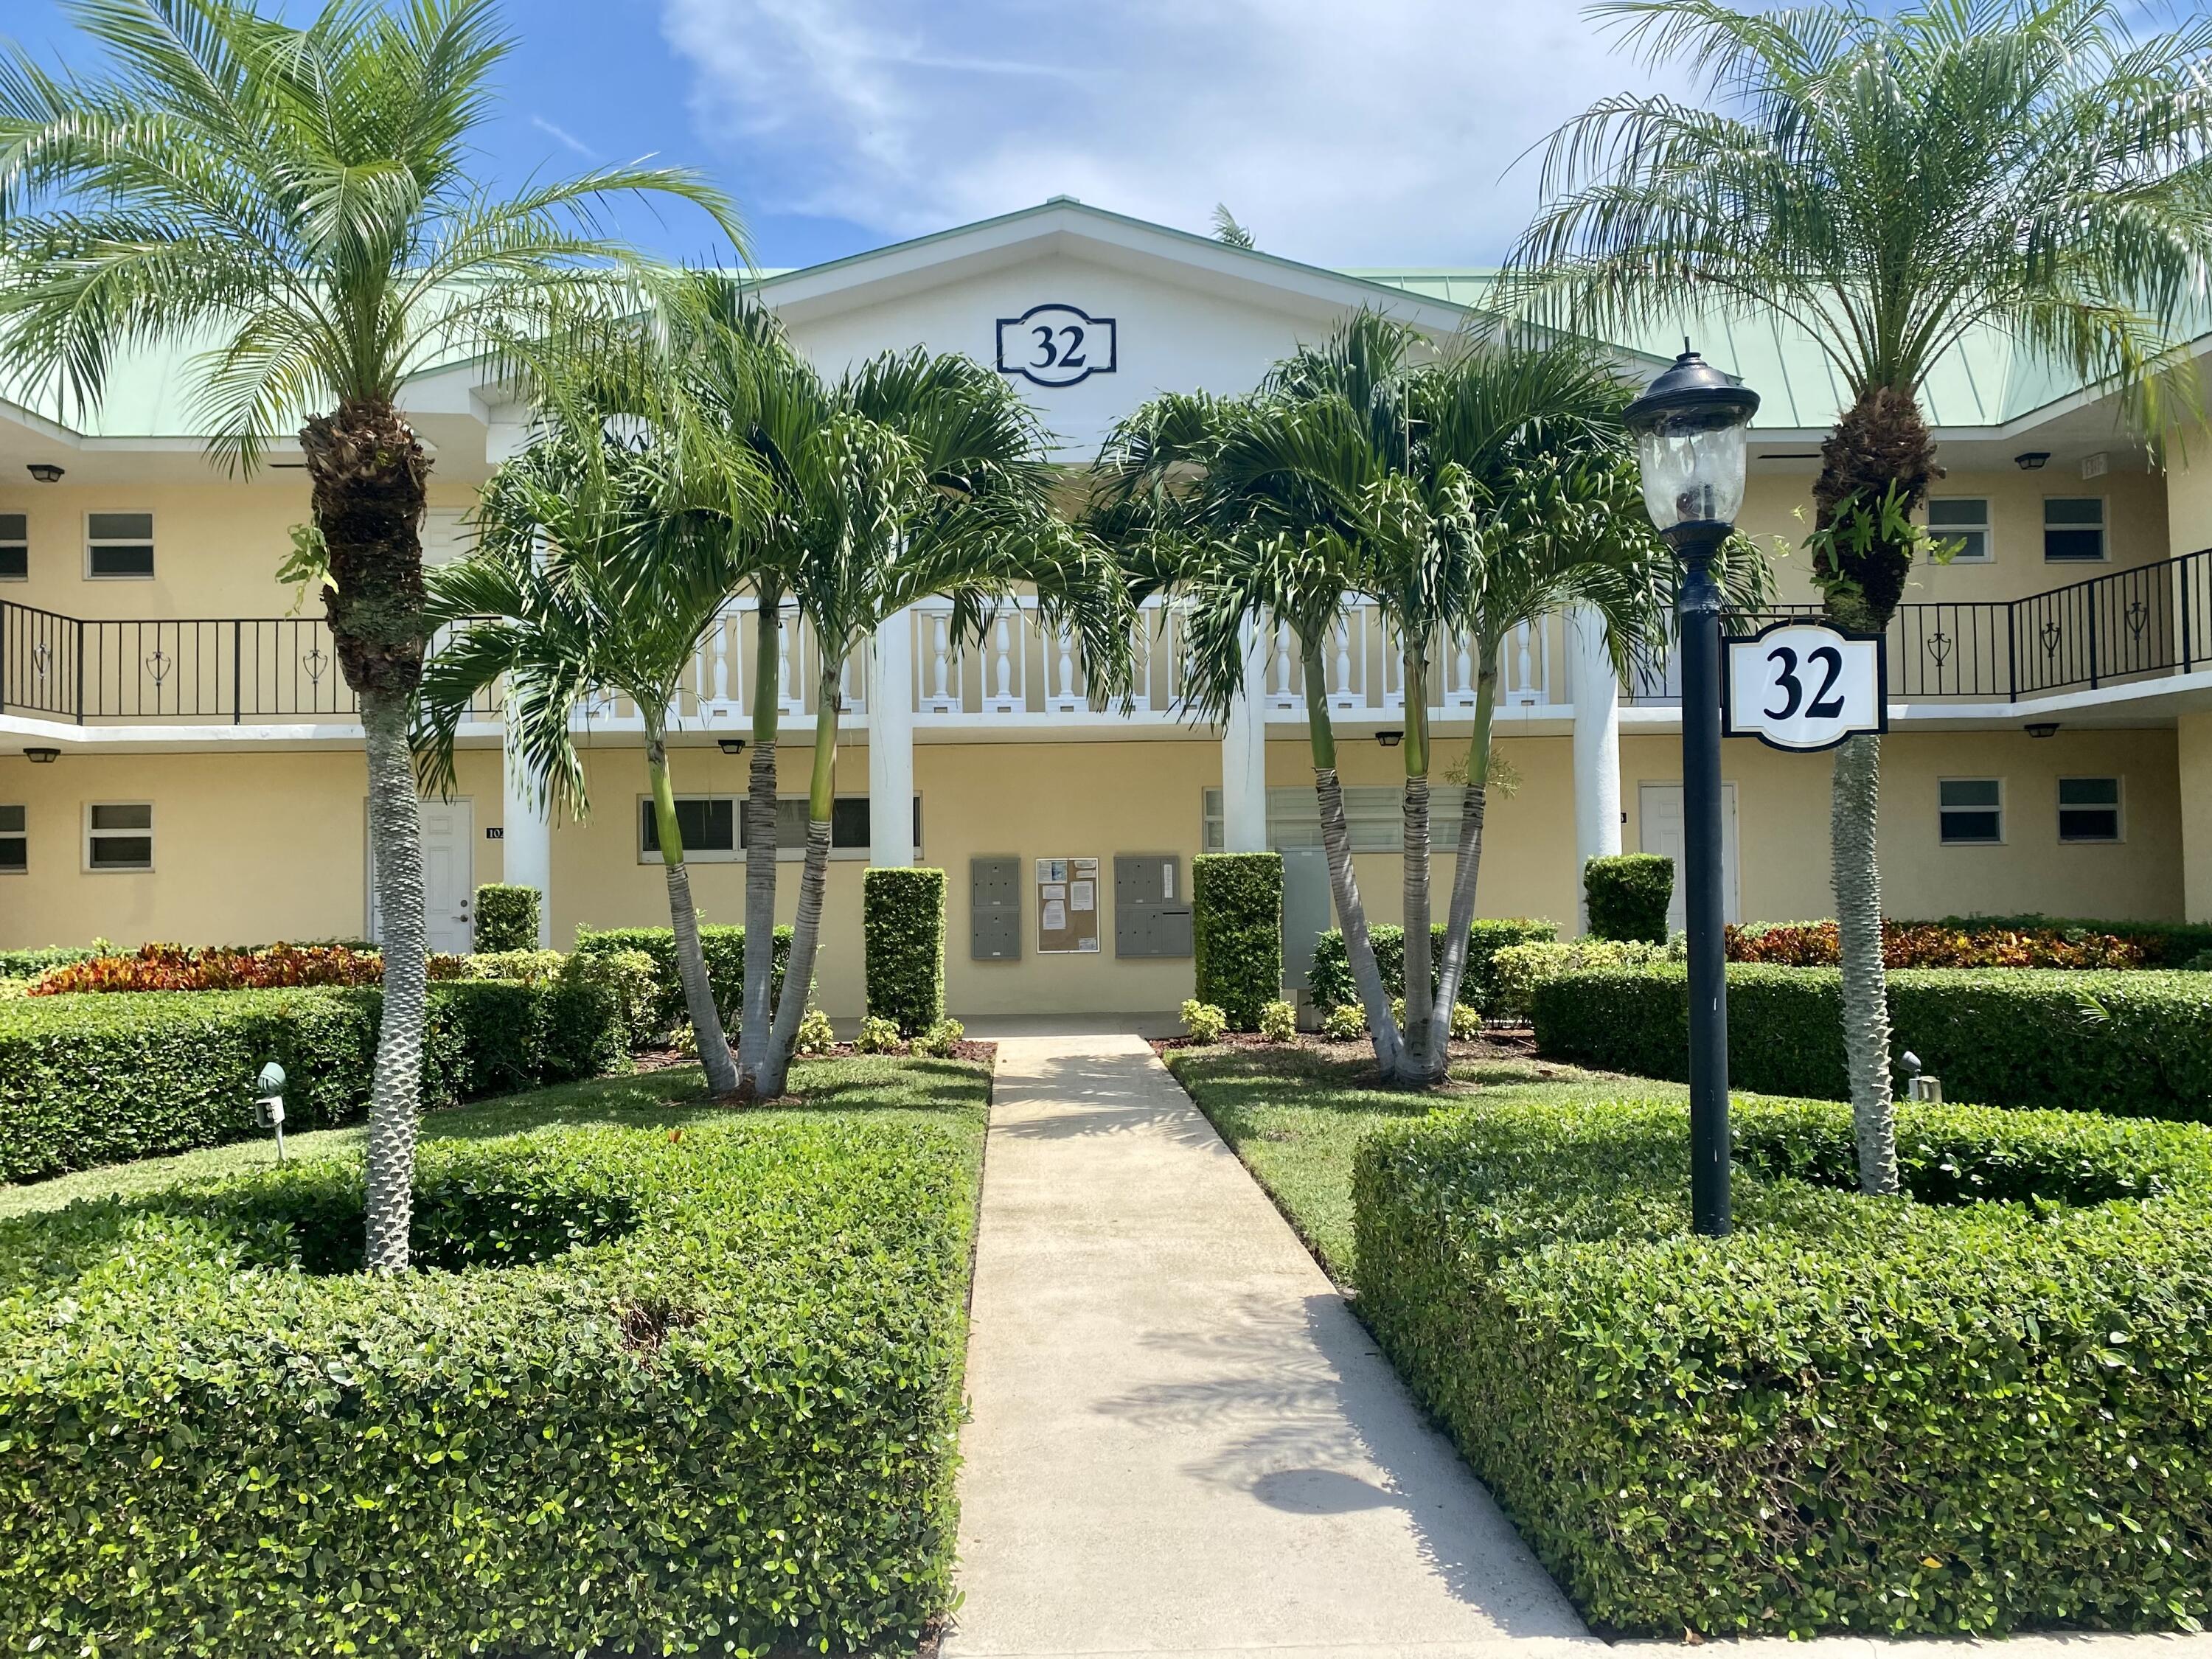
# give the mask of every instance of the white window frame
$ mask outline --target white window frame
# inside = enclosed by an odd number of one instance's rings
[[[2063,775],[2057,779],[2054,794],[2054,824],[2061,845],[2104,846],[2123,844],[2126,840],[2125,789],[2124,777],[2119,775],[2098,774],[2094,775]],[[2114,787],[2114,800],[2110,809],[2114,814],[2115,833],[2111,836],[2069,836],[2063,830],[2063,814],[2069,809],[2063,799],[2065,783],[2084,781],[2111,782]],[[2107,811],[2100,805],[2075,805],[2071,811]]]
[[[743,863],[747,854],[744,845],[745,793],[685,793],[676,795],[677,801],[726,800],[734,803],[735,848],[698,851],[687,845],[683,854],[687,864]],[[661,863],[661,852],[643,846],[643,807],[653,800],[651,795],[641,794],[635,798],[639,805],[637,861],[641,866]],[[829,855],[831,861],[866,861],[872,854],[870,845],[831,848]],[[777,855],[779,862],[802,861],[805,856],[805,846],[778,846]],[[810,799],[805,795],[780,795],[779,805],[795,802],[804,805]],[[837,795],[837,800],[869,799],[865,791]],[[911,810],[919,821],[921,796],[916,791]],[[921,843],[918,835],[915,842],[916,855],[921,854]]]
[[[1929,521],[1927,526],[1931,539],[1939,541],[1951,538],[1961,533],[1978,532],[1982,538],[1983,553],[1978,557],[1962,553],[1954,556],[1951,562],[1955,564],[1981,566],[1994,563],[1994,535],[1990,497],[1967,495],[1929,496],[1926,515]],[[1933,523],[1933,508],[1938,501],[1978,501],[1983,508],[1978,523],[1938,526]]]
[[[0,568],[0,581],[27,581],[29,575],[29,516],[27,513],[0,514],[0,519],[19,518],[23,520],[23,532],[21,536],[0,535],[0,549],[19,550],[23,553],[24,570],[21,575],[12,574]]]
[[[1201,826],[1200,846],[1202,851],[1212,854],[1225,850],[1225,795],[1221,787],[1204,787],[1201,791]]]
[[[2109,498],[2100,495],[2044,495],[2039,533],[2044,538],[2044,562],[2065,566],[2080,566],[2111,562],[2111,519]],[[2094,527],[2087,525],[2051,525],[2048,516],[2050,504],[2056,501],[2096,501],[2100,510],[2098,523],[2094,526],[2098,535],[2099,552],[2094,558],[2051,558],[2048,550],[2048,534],[2053,528],[2063,532],[2079,532]]]
[[[0,876],[23,875],[28,873],[28,823],[27,805],[0,801],[0,811],[11,811],[22,815],[23,828],[20,830],[0,829],[0,843],[19,842],[24,854],[21,866],[0,863]]]
[[[153,512],[137,513],[132,509],[108,509],[86,512],[83,520],[83,580],[99,581],[149,581],[155,580],[158,570],[158,526]],[[141,545],[155,549],[154,568],[144,573],[100,572],[94,569],[94,550],[95,547]],[[145,517],[149,527],[145,538],[93,538],[91,520],[94,516],[121,516],[125,514]]]
[[[87,802],[82,811],[82,861],[86,874],[143,874],[153,872],[158,866],[155,854],[155,817],[154,803],[145,800]],[[144,865],[100,865],[94,862],[91,851],[95,840],[142,836],[149,842],[149,859]],[[96,810],[115,806],[143,807],[148,819],[144,828],[95,830],[92,822]]]
[[[1977,775],[1938,777],[1937,823],[1939,847],[1951,848],[1982,848],[2008,845],[2008,805],[2006,781],[2003,778]],[[1993,810],[1997,814],[1997,835],[1990,839],[1953,840],[1943,834],[1946,811],[1981,812]],[[1953,782],[1993,783],[1996,787],[1996,807],[1972,806],[1944,807],[1942,792],[1944,784]]]

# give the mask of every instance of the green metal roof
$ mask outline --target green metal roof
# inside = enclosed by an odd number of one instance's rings
[[[1771,429],[1826,429],[1847,404],[1842,382],[1816,343],[1807,333],[1777,317],[1747,318],[1717,313],[1691,313],[1614,343],[1624,347],[1671,359],[1686,335],[1706,359],[1757,389],[1763,401],[1754,426]],[[2024,416],[2080,390],[2081,383],[2069,373],[2032,358],[1999,330],[1980,328],[1942,359],[1927,378],[1921,401],[1929,422],[1938,427],[1996,426]],[[1499,277],[1493,269],[1416,269],[1353,271],[1364,280],[1479,309],[1486,307]]]

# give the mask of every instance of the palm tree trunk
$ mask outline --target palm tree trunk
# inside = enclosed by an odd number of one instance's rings
[[[732,1095],[738,1088],[738,1073],[714,998],[701,941],[662,733],[656,730],[647,733],[647,758],[659,842],[665,872],[678,976],[710,1095],[719,1097]]]
[[[826,866],[830,848],[842,665],[830,665],[826,654],[818,689],[814,752],[810,789],[808,832],[790,958],[765,1062],[759,1075],[761,1097],[772,1098],[783,1094],[799,1024],[811,993],[826,887]]]
[[[758,1073],[767,1056],[773,1020],[773,952],[777,873],[777,783],[775,750],[778,729],[781,658],[780,594],[771,589],[759,594],[757,620],[750,767],[745,816],[746,895],[743,999],[739,1033],[739,1094],[745,1097],[757,1097]]]
[[[364,692],[362,708],[369,780],[369,819],[384,971],[366,1156],[366,1265],[370,1272],[398,1273],[409,1267],[412,1186],[427,1027],[427,954],[419,805],[409,738],[410,703],[385,691]]]
[[[1477,694],[1468,761],[1468,781],[1462,807],[1454,878],[1425,1069],[1425,1081],[1440,1082],[1448,1067],[1450,1017],[1467,966],[1479,884],[1497,673],[1493,654],[1486,650],[1477,674]]]
[[[371,1272],[402,1272],[409,1263],[412,1181],[427,1022],[427,959],[419,805],[409,739],[411,705],[420,681],[426,639],[420,536],[429,461],[406,422],[388,403],[348,399],[334,413],[308,420],[300,435],[313,486],[312,519],[321,537],[329,574],[324,594],[335,655],[361,708],[368,780],[369,825],[385,969],[367,1156],[366,1264]]]
[[[1328,713],[1322,666],[1317,646],[1304,652],[1305,694],[1322,840],[1339,923],[1345,939],[1349,966],[1367,1019],[1379,1071],[1387,1081],[1396,1078],[1401,1052],[1400,1040],[1375,956],[1352,865],[1348,829],[1335,763],[1333,723]]]
[[[1406,775],[1402,809],[1404,963],[1406,1022],[1401,1034],[1401,1081],[1411,1084],[1426,1081],[1433,1006],[1432,942],[1431,923],[1431,832],[1430,749],[1426,713],[1425,665],[1419,651],[1408,648],[1405,659],[1404,689],[1406,726],[1402,743]]]
[[[1863,1192],[1892,1195],[1899,1191],[1894,1111],[1889,1063],[1890,1027],[1887,1006],[1880,883],[1876,851],[1879,796],[1879,737],[1869,733],[1850,737],[1837,750],[1832,783],[1832,856],[1840,947],[1843,1031]]]

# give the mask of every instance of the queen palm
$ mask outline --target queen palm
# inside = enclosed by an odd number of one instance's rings
[[[455,736],[481,694],[503,679],[510,756],[550,804],[581,817],[590,810],[586,774],[574,739],[578,714],[611,695],[627,699],[639,714],[657,843],[665,866],[678,973],[710,1094],[732,1096],[739,1081],[708,974],[685,861],[666,736],[686,673],[702,659],[741,574],[731,568],[732,543],[712,516],[672,505],[667,456],[657,447],[610,439],[586,404],[586,420],[559,424],[493,477],[477,510],[478,547],[472,556],[430,573],[425,616],[434,626],[453,626],[456,636],[427,664],[420,693],[418,745],[428,787],[452,787]]]
[[[1685,312],[1777,316],[1820,348],[1848,400],[1823,444],[1809,551],[1827,614],[1841,625],[1877,630],[1890,621],[1923,536],[1910,520],[1938,471],[1918,399],[1929,369],[1973,331],[1991,331],[2098,386],[2121,391],[2148,418],[2175,330],[2212,250],[2212,112],[2201,82],[2212,19],[2194,15],[2172,34],[2134,40],[2110,0],[1937,0],[1890,15],[1854,4],[1775,12],[1740,12],[1714,0],[1636,0],[1598,8],[1650,62],[1685,64],[1727,107],[1699,109],[1665,97],[1606,99],[1553,135],[1543,167],[1543,206],[1513,255],[1533,307],[1600,332],[1679,319]],[[1834,765],[1831,849],[1843,959],[1844,1035],[1863,1190],[1898,1190],[1876,855],[1879,738],[1863,734],[1840,746]]]
[[[794,554],[788,562],[791,595],[816,644],[816,715],[805,846],[789,966],[767,1046],[746,1080],[763,1098],[781,1094],[817,950],[830,849],[842,686],[851,655],[904,608],[927,597],[949,598],[953,641],[981,638],[996,610],[1028,587],[1044,623],[1069,632],[1097,696],[1110,696],[1123,677],[1128,647],[1127,615],[1117,573],[1102,547],[1054,514],[1042,434],[1032,412],[1004,379],[964,356],[915,351],[877,356],[822,393],[826,416],[807,442],[781,451]]]
[[[17,48],[0,65],[0,345],[15,381],[84,407],[99,403],[120,356],[170,343],[206,353],[197,410],[214,456],[237,470],[252,469],[282,434],[296,430],[313,491],[301,574],[319,579],[338,662],[360,702],[369,779],[370,832],[386,962],[368,1153],[368,1265],[380,1271],[405,1267],[425,1006],[422,859],[407,726],[427,641],[419,532],[431,461],[397,406],[409,375],[476,350],[490,329],[550,295],[598,283],[635,257],[601,228],[598,216],[611,194],[640,191],[691,200],[738,236],[726,198],[684,171],[625,166],[490,194],[468,177],[471,140],[488,110],[489,76],[508,48],[489,0],[418,0],[396,9],[329,0],[302,28],[286,26],[235,0],[71,0],[70,13],[108,59],[99,76],[48,74]]]

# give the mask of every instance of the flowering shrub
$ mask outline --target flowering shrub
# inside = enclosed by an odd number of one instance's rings
[[[1264,1041],[1277,1043],[1288,1043],[1297,1041],[1297,1023],[1294,1006],[1287,1000],[1275,1000],[1263,1005],[1258,1016],[1258,1031]]]
[[[834,1049],[836,1039],[830,1018],[820,1008],[809,1006],[804,1013],[796,1035],[794,1051],[798,1055],[817,1056],[828,1054]]]
[[[131,955],[107,955],[56,968],[40,976],[27,994],[39,996],[76,993],[258,989],[316,986],[356,986],[381,982],[381,955],[339,945],[295,946],[281,943],[254,950],[149,943]]]
[[[1940,924],[1887,922],[1884,924],[1884,959],[1888,969],[1932,968],[2136,969],[2155,964],[2144,942],[2116,934],[2057,928],[1968,930]],[[1728,960],[1792,967],[1835,966],[1839,959],[1837,923],[1828,921],[1729,927]]]
[[[915,1054],[930,1057],[952,1057],[957,1054],[958,1046],[964,1039],[964,1026],[958,1019],[946,1017],[940,1018],[912,1041],[912,1050]]]
[[[1473,1041],[1482,1036],[1483,1017],[1478,1011],[1463,1004],[1455,1003],[1449,1016],[1449,1036],[1453,1041]]]
[[[905,1045],[901,1037],[897,1022],[891,1018],[871,1015],[862,1019],[854,1045],[855,1052],[862,1054],[897,1054],[904,1052]]]

